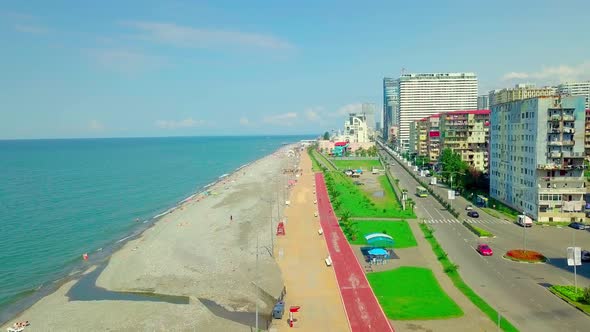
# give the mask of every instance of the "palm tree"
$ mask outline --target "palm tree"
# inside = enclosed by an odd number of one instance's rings
[[[414,200],[412,198],[408,198],[407,201],[406,201],[410,208],[412,212],[413,212],[413,211],[415,204]]]

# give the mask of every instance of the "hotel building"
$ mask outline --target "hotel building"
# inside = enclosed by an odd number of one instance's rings
[[[386,77],[383,81],[383,138],[387,141],[392,141],[393,139],[392,135],[397,132],[397,127],[399,124],[399,85],[396,79]]]
[[[427,117],[434,114],[443,113],[456,110],[473,110],[477,108],[477,89],[478,81],[477,76],[473,73],[423,73],[419,74],[413,73],[411,74],[403,74],[396,81],[399,87],[399,111],[397,115],[399,119],[399,137],[397,140],[397,147],[403,151],[407,151],[409,147],[410,124],[414,121]]]
[[[493,105],[491,111],[491,131],[490,196],[539,221],[563,221],[582,220],[584,216],[584,195],[586,191],[584,174],[584,149],[585,109],[583,97],[539,97]]]

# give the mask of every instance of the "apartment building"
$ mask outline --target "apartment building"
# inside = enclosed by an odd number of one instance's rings
[[[489,95],[480,95],[482,96],[478,96],[477,105],[477,109],[481,110],[485,109],[489,109]]]
[[[409,145],[409,152],[416,155],[421,156],[428,156],[428,142],[427,138],[428,136],[429,118],[424,118],[419,120],[412,122],[410,126]]]
[[[430,158],[430,162],[437,162],[439,158],[441,152],[440,147],[441,134],[440,133],[440,114],[436,114],[428,117],[427,120],[427,154]]]
[[[557,89],[554,87],[542,87],[538,88],[533,84],[517,84],[514,88],[510,88],[490,91],[488,100],[490,107],[499,104],[519,100],[536,97],[543,96],[552,96],[557,94]]]
[[[441,145],[443,149],[449,148],[460,155],[462,160],[475,169],[484,173],[488,173],[489,156],[490,110],[474,110],[472,111],[458,111],[445,113],[440,115],[440,131],[442,134]]]
[[[403,151],[407,151],[409,147],[409,129],[412,122],[435,114],[458,110],[475,110],[477,107],[477,87],[478,81],[477,76],[473,73],[413,73],[411,74],[403,74],[396,81],[399,87],[399,110],[397,116],[399,119],[399,137],[397,140],[397,148]]]
[[[582,220],[584,216],[584,196],[586,192],[585,181],[583,174],[584,168],[585,109],[583,96],[567,97],[553,96],[549,97],[539,97],[493,105],[491,111],[490,152],[491,156],[490,171],[490,196],[541,222],[548,221],[563,221]]]
[[[557,88],[557,92],[562,95],[579,96],[583,96],[585,99],[585,108],[590,110],[590,80],[585,82],[571,82],[560,84]]]
[[[585,151],[586,159],[590,160],[590,109],[586,109],[585,114],[585,136],[584,140],[585,144]]]

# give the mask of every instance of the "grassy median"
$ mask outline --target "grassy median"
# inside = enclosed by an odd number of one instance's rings
[[[373,233],[384,233],[390,236],[394,239],[394,244],[393,248],[405,248],[417,246],[417,243],[409,225],[405,220],[395,221],[355,221],[357,238],[353,241],[348,241],[352,244],[359,245],[366,245],[365,235]]]
[[[404,266],[393,270],[381,272],[369,273],[367,276],[368,280],[376,295],[379,302],[388,318],[398,320],[417,320],[450,318],[462,316],[463,312],[459,306],[443,291],[431,270],[426,268]]]

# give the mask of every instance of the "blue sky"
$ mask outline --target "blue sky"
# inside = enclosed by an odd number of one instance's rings
[[[382,103],[382,76],[399,76],[402,67],[408,72],[468,71],[478,73],[480,94],[520,82],[532,82],[543,85],[566,81],[590,79],[590,48],[587,21],[590,3],[586,1],[412,1],[210,1],[106,1],[0,1],[0,35],[3,45],[0,55],[0,138],[125,137],[141,136],[295,134],[321,133],[326,129],[341,127],[346,112],[357,109],[362,102]]]

